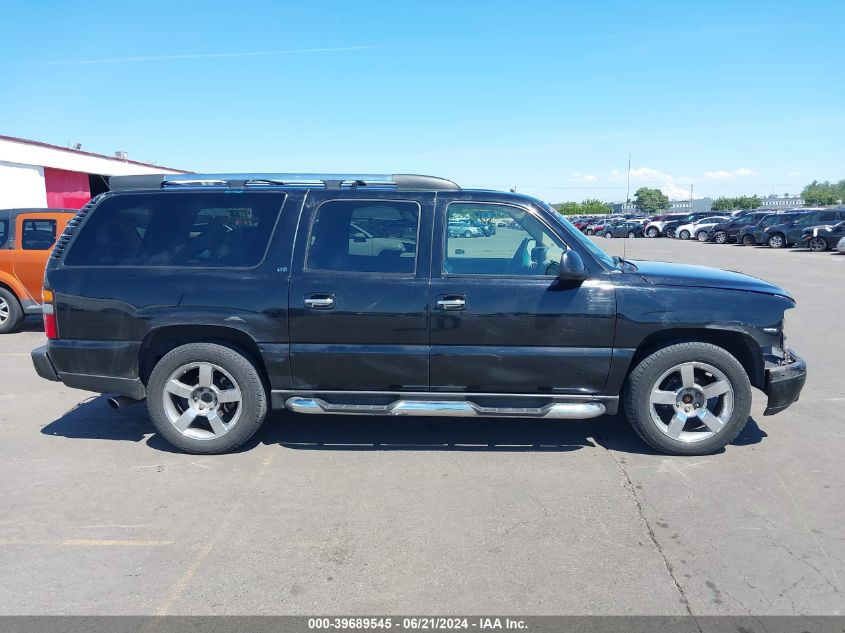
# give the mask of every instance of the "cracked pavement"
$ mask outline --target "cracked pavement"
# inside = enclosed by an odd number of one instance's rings
[[[35,322],[22,333],[0,337],[0,482],[0,612],[7,614],[462,614],[843,614],[845,581],[845,423],[841,325],[845,296],[831,291],[845,279],[845,256],[643,239],[625,243],[626,256],[716,265],[766,278],[794,292],[800,306],[786,316],[788,341],[809,363],[810,376],[800,402],[778,416],[763,418],[764,395],[756,391],[749,426],[725,452],[707,457],[668,457],[650,452],[634,435],[621,415],[582,422],[314,417],[275,413],[246,449],[233,455],[201,457],[176,454],[154,434],[143,405],[112,411],[102,398],[41,380],[34,373],[27,353],[44,339]],[[611,254],[622,254],[623,240],[597,240]]]

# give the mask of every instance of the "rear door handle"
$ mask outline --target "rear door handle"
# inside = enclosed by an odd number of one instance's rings
[[[466,303],[466,299],[462,296],[444,296],[437,299],[436,304],[438,309],[455,311],[456,310],[464,310]]]
[[[304,304],[306,308],[317,309],[329,309],[333,307],[335,303],[335,299],[333,295],[325,294],[317,294],[306,296],[304,300]]]

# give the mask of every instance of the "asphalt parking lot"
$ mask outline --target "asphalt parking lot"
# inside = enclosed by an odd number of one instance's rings
[[[787,316],[788,342],[808,361],[810,376],[800,402],[776,417],[762,417],[766,397],[756,391],[751,420],[736,442],[718,455],[689,458],[667,457],[649,452],[619,416],[581,422],[489,421],[312,417],[276,413],[241,453],[202,457],[174,453],[154,432],[143,405],[112,411],[103,398],[39,379],[31,367],[29,351],[45,338],[35,322],[22,333],[0,337],[0,482],[0,612],[7,614],[690,614],[845,614],[845,384],[842,379],[845,256],[664,240],[597,240],[609,253],[642,258],[715,265],[769,279],[792,292],[800,305]]]

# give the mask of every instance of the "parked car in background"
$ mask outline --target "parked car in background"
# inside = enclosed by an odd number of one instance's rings
[[[665,223],[663,230],[664,235],[667,237],[673,238],[677,236],[680,226],[694,223],[705,218],[713,216],[714,212],[695,212],[686,215],[682,218],[670,221]]]
[[[449,237],[466,237],[464,238],[480,237],[485,236],[484,232],[481,228],[472,225],[465,221],[448,222]]]
[[[747,227],[754,226],[768,214],[767,212],[747,212],[731,218],[712,227],[708,234],[707,239],[715,242],[719,244],[723,244],[737,241],[739,235],[743,228]]]
[[[817,227],[809,227],[804,229],[797,243],[797,247],[807,248],[812,251],[817,252],[821,252],[829,250],[836,247],[837,243],[845,236],[845,221],[836,224]]]
[[[158,434],[183,451],[204,454],[231,451],[250,439],[273,408],[314,415],[489,417],[539,419],[587,419],[618,412],[621,403],[637,435],[658,451],[688,455],[710,454],[734,440],[749,420],[754,386],[768,395],[764,415],[778,414],[798,399],[806,378],[806,363],[783,344],[784,312],[796,306],[787,290],[743,274],[711,268],[610,257],[544,203],[520,194],[463,189],[447,179],[413,175],[384,175],[363,183],[360,175],[262,174],[111,177],[110,190],[86,205],[57,241],[44,275],[46,344],[31,352],[38,375],[73,388],[121,394],[114,404],[145,400]],[[350,250],[350,224],[387,219],[414,248],[400,253],[359,255]],[[507,214],[515,226],[495,242],[451,237],[448,219],[471,208],[480,213]],[[103,234],[115,236],[109,248],[100,248]]]
[[[0,334],[16,331],[22,324],[26,315],[40,314],[42,310],[41,287],[46,263],[57,236],[77,211],[67,209],[0,209]]]
[[[687,240],[693,238],[699,241],[706,241],[708,232],[717,224],[728,220],[727,216],[709,216],[690,223],[679,225],[676,231],[675,236],[683,240]]]
[[[815,210],[802,213],[789,223],[773,225],[765,229],[765,243],[772,248],[783,248],[796,244],[800,238],[804,229],[810,227],[828,224],[832,224],[845,219],[845,208],[841,209],[833,209]]]
[[[738,243],[748,246],[752,246],[761,245],[765,243],[766,236],[765,229],[776,224],[789,223],[799,215],[796,211],[791,213],[770,213],[766,215],[755,225],[742,228],[737,238]]]
[[[650,238],[654,238],[665,235],[664,231],[667,224],[674,222],[683,220],[688,215],[684,214],[664,214],[655,216],[648,222],[644,228],[644,235]]]
[[[491,222],[482,222],[478,220],[471,220],[467,222],[471,226],[481,229],[484,235],[487,236],[496,235],[496,226]]]
[[[639,222],[630,221],[626,221],[604,227],[603,234],[605,238],[619,238],[621,237],[634,238],[643,236],[643,224]]]

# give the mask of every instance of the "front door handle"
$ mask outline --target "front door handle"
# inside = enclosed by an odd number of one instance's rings
[[[317,309],[329,309],[333,307],[335,303],[335,299],[333,295],[323,294],[315,295],[306,296],[304,300],[304,304],[306,308]]]
[[[466,303],[466,299],[462,296],[443,296],[445,297],[438,298],[436,302],[438,309],[455,311],[456,310],[464,310]]]

